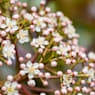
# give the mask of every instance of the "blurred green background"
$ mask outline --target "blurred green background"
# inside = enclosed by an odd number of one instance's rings
[[[61,11],[65,14],[64,15],[69,17],[72,21],[74,26],[75,26],[76,30],[76,32],[80,34],[79,43],[80,45],[85,47],[88,48],[88,52],[89,50],[91,51],[95,51],[95,0],[45,0],[47,1],[46,6],[50,7],[52,12]],[[41,0],[19,0],[22,2],[26,2],[28,3],[28,7],[35,6],[39,7],[40,3]]]

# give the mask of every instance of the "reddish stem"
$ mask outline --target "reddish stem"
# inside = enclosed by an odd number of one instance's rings
[[[52,93],[56,90],[53,89],[48,89],[35,87],[31,87],[24,85],[22,86],[29,89],[31,89],[33,91],[43,92]]]
[[[51,76],[47,79],[55,79],[60,78],[60,76]],[[36,76],[33,78],[41,78],[37,76]],[[40,77],[43,78],[47,78],[44,76]]]
[[[33,95],[24,87],[26,86],[22,86],[22,88],[23,92],[27,95]]]
[[[39,54],[40,53],[36,53],[33,57],[31,61],[33,64],[37,58]]]
[[[56,74],[56,72],[46,66],[45,65],[45,69],[49,71],[54,74]]]
[[[17,44],[15,44],[15,48],[16,54],[16,64],[17,62],[16,67],[18,71],[20,68],[19,56],[18,53]]]

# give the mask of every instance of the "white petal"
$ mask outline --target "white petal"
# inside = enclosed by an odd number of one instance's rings
[[[35,76],[34,75],[29,73],[28,76],[29,79],[31,79]]]
[[[45,47],[44,45],[40,45],[40,46],[43,50]]]
[[[6,25],[5,24],[1,24],[0,27],[2,28],[6,28]]]
[[[50,43],[48,41],[44,41],[44,44],[47,45]]]
[[[39,70],[35,70],[34,73],[36,75],[37,75],[41,72]]]
[[[38,33],[39,32],[41,31],[40,27],[36,27],[35,29]]]
[[[18,26],[14,26],[12,30],[14,31],[18,30]]]
[[[17,82],[13,82],[12,84],[12,88],[16,88],[18,84]]]
[[[4,31],[9,32],[10,30],[10,28],[8,28]]]
[[[27,66],[29,69],[32,65],[31,61],[28,61],[26,65],[27,65]]]
[[[12,20],[12,25],[16,26],[15,25],[18,23],[14,20]]]
[[[9,88],[11,86],[11,82],[10,81],[6,81],[4,85],[5,85],[5,87]]]
[[[33,68],[38,68],[39,66],[39,64],[38,63],[34,63],[33,66]]]

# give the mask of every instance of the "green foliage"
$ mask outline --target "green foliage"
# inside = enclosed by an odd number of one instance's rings
[[[4,15],[7,11],[8,5],[10,0],[0,0],[0,10],[3,11]]]

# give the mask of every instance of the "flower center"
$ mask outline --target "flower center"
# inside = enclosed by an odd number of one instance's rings
[[[40,25],[41,23],[38,19],[37,21],[37,25]]]
[[[9,89],[8,87],[8,92],[13,92],[13,88],[11,86]]]
[[[42,44],[42,40],[39,40],[39,44]]]
[[[62,48],[61,48],[59,50],[61,53],[66,50]]]
[[[6,53],[8,57],[12,56],[12,52],[10,48],[11,46],[9,44],[8,51],[7,49]]]
[[[29,67],[29,72],[32,73],[36,70],[32,67],[30,69]]]
[[[11,56],[13,54],[9,51],[5,52],[7,53],[7,56]]]
[[[38,41],[40,46],[41,45],[42,45],[44,41],[43,39],[39,39]]]
[[[8,23],[8,28],[12,28],[13,26],[11,22]]]
[[[69,85],[72,81],[72,77],[70,75],[68,76],[67,74],[65,77],[64,75],[63,82],[65,85]]]
[[[22,33],[20,36],[21,39],[25,37],[26,36]]]

